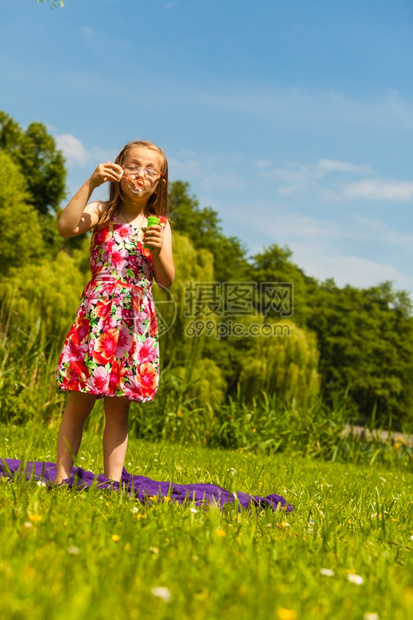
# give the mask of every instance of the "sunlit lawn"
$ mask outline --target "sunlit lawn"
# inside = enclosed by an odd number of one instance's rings
[[[387,618],[393,620],[413,618],[413,475],[406,472],[314,461],[283,454],[274,457],[165,444],[153,444],[130,439],[126,467],[130,472],[180,483],[211,482],[227,488],[262,495],[278,492],[296,507],[293,513],[266,511],[237,512],[229,505],[222,511],[167,502],[142,505],[124,495],[109,491],[71,491],[67,488],[47,488],[30,481],[0,482],[0,617],[10,619],[103,619],[166,618],[211,619],[362,619]],[[57,430],[0,427],[0,457],[53,461]],[[102,469],[100,437],[88,430],[77,464],[100,474]]]

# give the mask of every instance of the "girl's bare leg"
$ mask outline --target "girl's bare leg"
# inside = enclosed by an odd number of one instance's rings
[[[105,427],[103,436],[104,470],[105,477],[114,481],[120,481],[126,454],[128,438],[128,421],[130,401],[122,397],[104,397],[105,419]]]
[[[84,424],[87,418],[92,410],[95,403],[96,397],[92,395],[79,392],[70,392],[60,427],[58,436],[57,455],[57,469],[55,483],[59,484],[65,479],[70,477],[73,464],[81,443]]]

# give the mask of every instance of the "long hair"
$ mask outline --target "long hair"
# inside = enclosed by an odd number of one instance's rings
[[[168,164],[166,156],[162,149],[149,141],[137,140],[126,144],[115,159],[116,164],[122,165],[129,150],[134,147],[139,146],[154,150],[161,155],[161,170],[162,176],[155,190],[150,197],[145,209],[145,215],[155,215],[158,217],[163,216],[167,217],[168,211]],[[109,199],[107,203],[108,207],[100,218],[97,227],[102,228],[108,224],[114,215],[119,213],[119,207],[122,200],[122,190],[119,182],[110,182]]]

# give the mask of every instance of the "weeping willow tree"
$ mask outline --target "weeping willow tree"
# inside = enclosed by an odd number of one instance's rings
[[[315,335],[298,327],[294,323],[267,318],[262,325],[262,333],[253,339],[251,348],[244,358],[240,381],[244,392],[251,395],[264,391],[268,394],[274,394],[283,402],[300,406],[304,405],[313,397],[319,394],[320,386],[320,378],[317,371],[319,355]]]

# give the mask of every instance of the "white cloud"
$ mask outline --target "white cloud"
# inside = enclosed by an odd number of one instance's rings
[[[370,165],[359,165],[347,162],[337,161],[327,159],[323,159],[318,162],[319,168],[327,171],[325,172],[352,172],[358,174],[364,174],[373,172]]]
[[[61,134],[55,136],[57,146],[63,153],[67,161],[68,165],[82,165],[86,163],[88,159],[88,155],[84,146],[80,140],[71,134]]]
[[[56,142],[57,148],[62,151],[69,167],[76,167],[97,166],[100,162],[111,161],[116,157],[116,153],[114,151],[110,152],[98,147],[86,148],[80,140],[71,134],[59,134],[54,136]]]
[[[366,179],[361,181],[343,186],[342,196],[350,199],[357,198],[361,198],[371,200],[385,200],[402,201],[406,202],[413,199],[413,182],[384,181],[377,179]]]
[[[337,183],[338,175],[349,174],[357,175],[364,174],[373,173],[371,166],[367,164],[356,164],[348,162],[326,159],[321,159],[315,164],[306,165],[295,162],[287,162],[281,167],[271,165],[270,160],[261,160],[257,162],[258,174],[264,179],[271,181],[277,181],[282,184],[277,188],[277,192],[282,195],[289,195],[311,189],[317,192],[323,192],[324,199],[329,196],[327,188],[319,188],[320,182]],[[330,197],[337,195],[333,192]]]
[[[406,202],[413,200],[413,182],[407,181],[394,181],[377,178],[377,174],[369,164],[362,164],[326,159],[321,159],[315,164],[306,165],[295,162],[287,162],[282,166],[275,166],[268,160],[259,160],[256,165],[259,176],[267,181],[279,183],[276,192],[283,196],[289,196],[297,193],[310,192],[318,197],[324,202],[337,202],[343,200],[363,199],[361,200],[398,201]],[[347,183],[342,182],[343,175],[366,175],[367,173],[373,177],[351,181]]]

